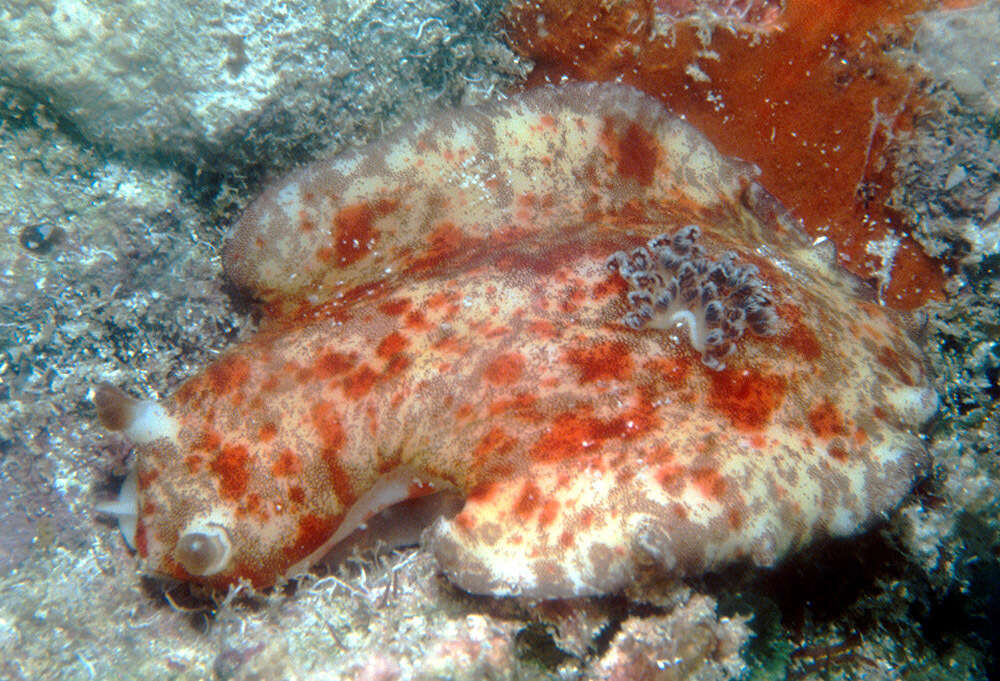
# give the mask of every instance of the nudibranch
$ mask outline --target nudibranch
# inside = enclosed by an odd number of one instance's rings
[[[897,505],[928,461],[918,430],[937,408],[919,350],[902,316],[877,304],[867,287],[835,265],[832,248],[806,240],[791,217],[756,183],[754,166],[722,156],[698,131],[637,90],[612,83],[538,88],[493,104],[429,116],[371,145],[312,163],[271,187],[245,213],[223,252],[226,275],[260,299],[265,314],[259,333],[191,378],[162,404],[136,400],[105,384],[94,397],[101,420],[136,442],[135,471],[118,502],[104,508],[119,515],[146,571],[220,588],[244,579],[261,588],[302,572],[378,510],[446,488],[463,496],[462,510],[427,527],[421,540],[453,582],[472,593],[550,598],[609,593],[652,571],[681,578],[744,560],[765,567],[820,537],[856,534]]]

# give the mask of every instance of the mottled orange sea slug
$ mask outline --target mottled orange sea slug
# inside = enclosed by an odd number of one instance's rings
[[[701,134],[637,90],[607,83],[532,90],[497,104],[434,115],[364,148],[308,165],[267,190],[244,215],[223,253],[227,275],[260,298],[266,314],[260,332],[187,381],[163,405],[134,400],[105,384],[95,396],[102,422],[136,442],[136,466],[118,501],[103,508],[118,515],[147,572],[222,588],[244,578],[261,588],[306,570],[369,516],[397,502],[450,488],[465,498],[460,513],[436,520],[421,539],[451,580],[471,592],[544,598],[611,593],[649,570],[682,577],[744,560],[767,566],[819,537],[855,534],[898,504],[928,460],[917,430],[936,409],[918,349],[896,313],[876,304],[869,290],[835,264],[831,248],[806,240],[794,222],[755,181],[755,167],[721,156]]]

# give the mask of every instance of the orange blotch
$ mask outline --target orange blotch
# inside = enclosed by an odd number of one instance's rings
[[[379,357],[388,358],[393,356],[405,349],[409,342],[402,334],[397,331],[393,331],[382,340],[377,347],[376,353]]]
[[[247,514],[256,516],[262,519],[267,519],[268,515],[267,512],[262,510],[261,505],[262,507],[260,496],[255,493],[249,493],[246,498],[245,504],[241,505],[237,510],[237,515],[242,515]]]
[[[296,536],[292,543],[284,548],[287,557],[293,561],[301,560],[317,549],[332,535],[339,521],[331,517],[323,518],[315,514],[305,514],[299,520]]]
[[[886,205],[895,184],[891,142],[912,127],[914,117],[929,106],[916,71],[893,59],[892,52],[911,43],[915,22],[909,16],[941,5],[935,0],[901,0],[861,3],[856,0],[789,0],[770,4],[767,12],[746,18],[757,29],[716,27],[707,46],[701,43],[703,20],[698,14],[668,13],[673,4],[655,0],[611,4],[600,0],[520,0],[507,11],[507,28],[515,49],[536,62],[528,87],[568,77],[584,81],[621,79],[657,97],[703,132],[722,153],[748,160],[761,168],[761,183],[801,219],[812,236],[828,235],[842,251],[845,266],[871,280],[881,264],[866,253],[866,245],[891,233],[905,234],[909,231],[901,215]],[[896,307],[911,308],[943,295],[944,276],[939,265],[906,235],[895,258],[886,300]],[[623,167],[643,178],[651,165],[647,148],[636,135],[633,163]],[[725,14],[728,3],[704,3],[706,9]],[[690,77],[692,63],[708,77],[701,81]]]
[[[333,491],[342,505],[347,507],[354,503],[356,497],[353,484],[350,476],[341,465],[340,452],[346,440],[345,433],[335,406],[328,402],[318,402],[313,407],[311,412],[314,425],[324,445],[320,451],[320,456],[326,465],[329,481]]]
[[[250,375],[250,364],[246,359],[237,355],[229,355],[208,366],[206,373],[212,389],[217,395],[223,395],[237,390],[246,382]]]
[[[217,432],[210,430],[206,430],[200,434],[192,444],[193,449],[213,452],[219,448],[222,442],[221,437]]]
[[[484,374],[485,378],[490,382],[497,385],[514,383],[520,380],[525,365],[525,361],[522,355],[518,353],[512,352],[502,354],[495,358],[486,368]]]
[[[734,530],[740,529],[743,523],[743,518],[741,513],[737,509],[730,507],[727,511],[726,516],[729,527]]]
[[[427,330],[431,328],[431,325],[426,318],[423,312],[419,310],[414,310],[408,313],[404,323],[407,328],[414,330]]]
[[[259,389],[259,393],[264,394],[270,393],[275,391],[280,383],[280,377],[276,374],[272,374],[265,379],[261,384]],[[290,371],[295,371],[291,367],[285,367]]]
[[[615,161],[618,173],[623,178],[633,179],[644,187],[652,183],[659,153],[657,140],[650,132],[636,123],[631,123],[623,134],[619,135],[614,129],[612,121],[607,119],[600,138]]]
[[[481,502],[486,501],[492,497],[498,490],[497,484],[493,482],[480,482],[471,489],[467,496],[467,501],[477,501]]]
[[[609,297],[613,298],[617,298],[625,296],[629,290],[629,284],[623,277],[613,274],[594,285],[592,295],[594,299],[599,301]]]
[[[841,446],[837,444],[832,444],[828,447],[827,451],[830,456],[837,461],[842,463],[846,462],[849,456],[847,451]]]
[[[507,435],[503,429],[499,427],[494,427],[484,435],[473,450],[473,460],[479,463],[485,463],[491,458],[505,453],[509,451],[517,444],[515,439]]]
[[[321,248],[316,255],[322,260],[343,266],[352,264],[368,254],[380,236],[380,232],[374,228],[375,218],[394,212],[397,202],[384,200],[373,204],[362,203],[346,206],[340,210],[334,218],[333,231],[334,243],[332,249],[328,247]]]
[[[327,466],[328,478],[330,485],[338,500],[344,508],[350,507],[356,501],[357,497],[352,479],[348,473],[341,465],[337,450],[332,448],[327,448],[322,450],[320,454]]]
[[[558,328],[551,322],[547,320],[532,320],[527,325],[528,331],[533,335],[546,339],[557,338],[560,332]]]
[[[245,493],[249,482],[250,473],[249,468],[249,459],[247,447],[242,445],[224,445],[209,466],[218,479],[220,487],[220,495],[225,498],[233,500],[240,500]]]
[[[877,357],[878,362],[892,373],[898,381],[907,386],[911,386],[915,385],[914,379],[904,367],[900,355],[894,350],[888,346],[884,346],[879,349]]]
[[[259,440],[266,443],[274,439],[277,434],[277,425],[272,422],[269,422],[264,424],[259,428],[258,435]]]
[[[201,456],[192,454],[184,458],[184,462],[189,473],[196,473],[200,470],[203,463],[203,459]]]
[[[475,528],[476,523],[472,514],[468,513],[458,513],[453,520],[456,527],[467,533],[472,532]]]
[[[137,471],[137,486],[140,491],[147,490],[151,485],[159,476],[159,471],[154,469],[147,469]]]
[[[289,488],[288,495],[289,499],[294,503],[300,505],[305,502],[305,495],[304,491],[302,487],[297,485]]]
[[[863,446],[867,444],[869,439],[868,435],[866,431],[859,427],[855,429],[853,436],[854,441],[857,446]]]
[[[490,416],[495,416],[501,414],[509,414],[526,420],[537,421],[542,417],[537,405],[538,401],[538,397],[529,393],[520,392],[513,397],[507,398],[499,399],[490,404],[489,409]]]
[[[452,222],[441,222],[427,237],[427,246],[420,256],[414,259],[410,267],[416,271],[422,271],[435,270],[468,249],[463,248],[463,244],[470,242],[465,233]]]
[[[562,532],[559,538],[559,542],[560,546],[566,549],[570,548],[574,545],[575,541],[575,535],[571,531],[567,530]]]
[[[513,509],[514,513],[523,521],[527,520],[534,512],[543,503],[541,491],[535,483],[529,480],[524,483]]]
[[[539,460],[548,462],[575,457],[597,450],[605,441],[612,439],[622,439],[627,440],[648,431],[656,425],[655,408],[643,398],[638,406],[630,408],[617,417],[605,420],[581,415],[575,412],[565,412],[556,416],[549,427],[536,442],[531,450],[532,456]]]
[[[579,456],[599,443],[597,439],[597,433],[600,427],[600,423],[597,419],[584,417],[572,412],[567,412],[559,415],[554,419],[550,427],[536,442],[531,451],[533,457],[542,461],[550,462]]]
[[[301,471],[301,463],[299,457],[290,449],[286,448],[279,453],[271,468],[272,472],[275,477],[285,477],[294,475],[298,475]]]
[[[461,339],[455,335],[450,335],[444,337],[433,343],[432,347],[438,350],[464,356],[470,349],[471,345],[468,341]]]
[[[438,291],[427,298],[426,303],[427,308],[432,309],[437,309],[453,303],[457,295],[448,291]]]
[[[328,351],[319,356],[314,363],[312,369],[313,374],[319,379],[328,379],[343,373],[351,368],[354,364],[352,358],[347,355],[338,352]]]
[[[658,483],[665,489],[672,491],[678,491],[683,480],[684,468],[675,464],[664,464],[655,472],[655,477]]]
[[[552,524],[558,516],[560,506],[559,502],[553,499],[546,500],[540,512],[538,522],[541,527],[546,527]]]
[[[378,306],[379,311],[388,316],[398,316],[408,311],[413,303],[409,299],[401,298],[387,301]]]
[[[147,528],[145,523],[142,518],[139,518],[136,527],[135,542],[136,550],[140,557],[147,558],[149,554]]]
[[[332,403],[325,401],[319,401],[313,405],[310,411],[314,428],[317,432],[324,447],[337,452],[343,446],[345,439],[344,430],[341,423],[339,414]]]
[[[704,496],[711,499],[718,499],[725,493],[727,485],[725,481],[719,473],[713,469],[702,468],[691,471],[691,479],[696,489]]]
[[[643,363],[643,369],[653,374],[656,379],[665,382],[673,388],[685,382],[692,368],[692,360],[687,357],[652,357]]]
[[[776,339],[781,346],[798,354],[807,361],[813,361],[819,359],[822,354],[822,348],[816,335],[811,328],[801,322],[802,312],[797,307],[789,305],[780,305],[777,309],[778,316],[789,324],[790,328]]]
[[[818,437],[828,439],[845,434],[845,429],[843,419],[838,409],[826,398],[808,413],[808,419],[813,432]]]
[[[404,371],[410,366],[411,362],[406,356],[397,354],[392,357],[387,363],[384,370],[384,376],[387,378],[396,376]]]
[[[352,400],[359,400],[368,394],[374,385],[377,379],[377,374],[366,364],[360,367],[353,373],[345,377],[343,381],[343,389],[346,396]]]
[[[769,422],[771,415],[782,403],[786,390],[786,382],[783,377],[775,375],[765,375],[753,369],[736,370],[732,369],[726,369],[719,371],[709,371],[710,385],[708,402],[711,407],[721,412],[738,428],[744,430],[753,430],[762,429]]]
[[[625,381],[630,377],[633,365],[630,351],[624,343],[615,341],[609,341],[589,345],[582,347],[570,347],[565,354],[565,360],[576,368],[579,372],[579,383],[584,384],[604,380],[612,380]]]

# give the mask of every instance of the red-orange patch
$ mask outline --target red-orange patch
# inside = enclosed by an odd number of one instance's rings
[[[791,305],[780,305],[776,311],[780,317],[789,324],[790,328],[779,336],[776,340],[782,347],[797,353],[805,360],[812,361],[819,359],[822,354],[822,348],[818,339],[813,330],[801,321],[802,313],[800,309]]]
[[[846,462],[849,457],[848,452],[843,447],[835,443],[829,446],[827,450],[828,453],[832,458],[841,463]]]
[[[829,439],[846,433],[844,422],[839,410],[829,399],[825,399],[808,412],[808,419],[813,432],[817,437]]]
[[[552,524],[558,516],[560,507],[559,502],[553,499],[547,499],[544,503],[540,512],[538,522],[541,527],[546,527]]]
[[[896,351],[889,347],[885,346],[879,348],[877,356],[878,362],[889,370],[903,385],[910,386],[915,385],[914,379],[904,367],[901,357]]]
[[[487,366],[483,376],[490,382],[498,385],[505,384],[511,384],[516,382],[520,379],[524,369],[525,361],[521,353],[511,352],[499,355]]]
[[[301,472],[301,463],[298,456],[290,449],[286,448],[279,453],[272,466],[272,473],[277,477],[283,477],[297,475]]]
[[[384,338],[377,347],[376,353],[379,357],[388,358],[404,350],[410,342],[398,331],[393,331]]]
[[[332,534],[336,528],[337,521],[332,518],[322,518],[315,514],[306,514],[299,519],[296,537],[293,542],[284,549],[286,554],[290,560],[296,561],[306,557],[322,545]]]
[[[480,440],[474,449],[472,453],[474,461],[485,464],[491,457],[495,457],[511,450],[516,443],[516,440],[508,435],[502,428],[495,426],[488,431]]]
[[[411,308],[412,302],[408,299],[402,298],[398,298],[384,302],[378,306],[379,311],[388,316],[398,316],[406,312]]]
[[[577,346],[570,347],[565,354],[566,361],[574,366],[579,372],[579,383],[585,384],[603,380],[612,380],[625,381],[630,377],[633,365],[630,351],[624,343],[616,341],[608,341],[585,345],[581,347]]]
[[[348,371],[355,364],[350,356],[340,353],[331,351],[327,351],[318,357],[313,365],[313,374],[319,379],[328,379]]]
[[[523,521],[527,520],[543,502],[541,491],[535,483],[529,480],[524,483],[513,509],[514,513]]]
[[[238,500],[242,498],[246,491],[250,477],[248,449],[242,445],[224,445],[210,464],[210,468],[217,476],[220,487],[220,496],[232,500]]]
[[[351,477],[341,464],[337,448],[324,448],[320,453],[327,467],[328,479],[333,491],[344,508],[348,508],[356,502],[357,497]]]
[[[258,435],[259,440],[264,443],[269,442],[275,438],[277,434],[277,425],[272,422],[265,423],[259,428]]]
[[[349,399],[358,400],[367,395],[375,384],[378,376],[371,367],[366,364],[360,367],[353,373],[345,377],[343,383],[343,387],[345,394]]]
[[[621,177],[634,180],[644,187],[652,183],[659,153],[659,146],[655,137],[647,130],[634,122],[629,125],[624,134],[618,135],[614,129],[611,121],[607,119],[601,136],[616,164],[618,173]]]
[[[404,324],[408,329],[417,330],[426,330],[432,327],[421,310],[413,310],[407,314]]]
[[[775,375],[765,375],[753,369],[726,369],[708,372],[711,383],[708,398],[709,406],[723,413],[737,428],[744,430],[757,430],[767,425],[772,414],[783,402],[786,390],[786,382],[783,377]]]
[[[338,411],[332,403],[325,401],[319,401],[314,404],[310,411],[314,428],[315,428],[324,447],[335,452],[343,446],[345,439],[345,435]]]
[[[497,400],[490,404],[489,409],[490,416],[495,416],[501,414],[509,414],[523,419],[537,422],[542,416],[538,408],[538,396],[524,392],[520,392],[512,397],[506,397]]]
[[[205,430],[200,434],[192,444],[192,449],[202,450],[209,452],[213,452],[221,446],[222,440],[220,435],[216,432],[212,430]]]
[[[694,485],[703,496],[712,499],[718,499],[725,493],[727,486],[725,481],[719,473],[715,469],[702,468],[691,471],[691,478]]]
[[[223,395],[235,391],[246,382],[250,375],[250,364],[246,359],[237,355],[228,355],[209,366],[205,371],[212,389],[217,395]]]
[[[380,235],[374,226],[374,220],[395,210],[396,203],[391,201],[379,201],[374,204],[362,203],[346,206],[340,210],[334,218],[333,232],[334,240],[333,250],[323,249],[318,254],[321,259],[335,262],[340,265],[350,265],[368,254]]]
[[[463,248],[463,244],[470,241],[465,233],[452,222],[442,222],[427,236],[427,246],[420,257],[414,259],[410,267],[415,271],[423,271],[434,270],[456,256],[463,252],[468,252],[473,249]]]

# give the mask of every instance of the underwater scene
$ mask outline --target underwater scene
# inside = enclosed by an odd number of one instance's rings
[[[0,18],[0,680],[479,681],[1000,681],[1000,230],[1000,0],[265,0],[150,3],[146,0],[5,0]]]

